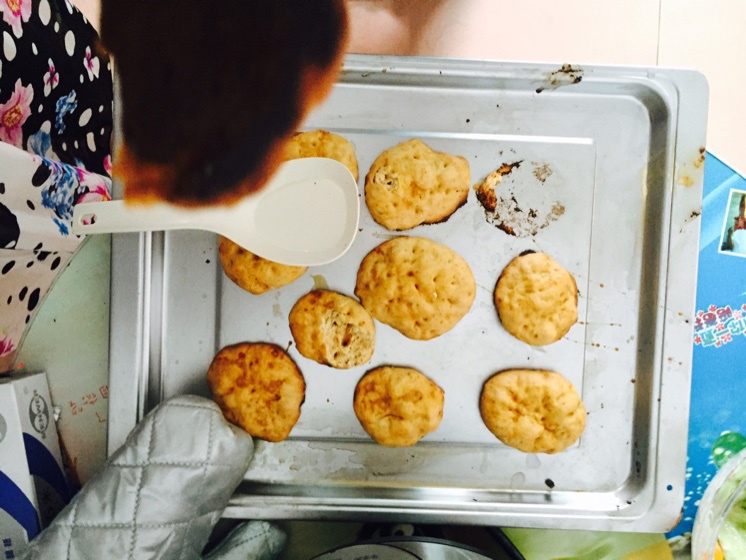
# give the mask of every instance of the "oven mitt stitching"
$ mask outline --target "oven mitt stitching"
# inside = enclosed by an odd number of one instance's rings
[[[25,558],[37,560],[121,557],[140,559],[190,560],[199,558],[213,526],[219,519],[236,487],[243,479],[253,452],[252,438],[239,428],[228,423],[215,403],[202,397],[182,396],[167,400],[151,412],[128,437],[125,443],[49,527],[31,542]],[[217,560],[225,552],[232,554],[237,550],[262,550],[253,555],[246,552],[243,559],[274,558],[264,552],[280,549],[285,537],[278,531],[257,531],[255,525],[249,524],[231,539],[222,553],[211,553],[210,559]]]

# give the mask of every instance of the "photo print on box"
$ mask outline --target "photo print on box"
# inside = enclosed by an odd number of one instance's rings
[[[746,257],[746,191],[731,189],[728,203],[726,210],[721,238],[720,252],[742,257]]]

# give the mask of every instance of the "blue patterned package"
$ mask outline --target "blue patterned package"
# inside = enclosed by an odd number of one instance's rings
[[[740,239],[746,236],[746,179],[708,152],[706,160],[701,225],[696,312],[693,328],[693,363],[685,505],[681,522],[668,536],[675,537],[691,531],[699,502],[709,482],[722,465],[746,445],[746,410],[740,388],[746,389],[744,357],[746,353],[746,243]]]
[[[29,541],[48,525],[70,500],[70,491],[64,475],[61,454],[46,377],[43,373],[28,375],[15,375],[0,379],[0,540],[3,544],[6,558],[17,557]]]

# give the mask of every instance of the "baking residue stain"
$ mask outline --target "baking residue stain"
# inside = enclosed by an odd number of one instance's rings
[[[547,178],[553,174],[553,170],[552,170],[547,163],[542,165],[538,165],[533,171],[534,176],[543,184],[547,179]]]
[[[546,182],[554,174],[548,163],[531,162],[533,178],[538,182],[534,184],[527,183],[525,173],[517,180],[511,177],[515,169],[520,169],[523,159],[510,163],[504,163],[497,169],[485,177],[483,181],[474,186],[478,200],[485,212],[486,220],[507,234],[517,237],[533,236],[566,213],[562,202],[551,200],[552,182]]]
[[[678,183],[683,186],[686,187],[690,187],[694,185],[695,181],[692,177],[688,175],[683,174],[679,176]]]
[[[273,316],[279,318],[283,317],[282,311],[281,307],[279,303],[274,303],[272,307]]]
[[[678,175],[677,183],[685,187],[691,187],[702,177],[706,156],[706,147],[700,147],[697,154],[693,158],[682,165]]]
[[[521,472],[518,472],[511,476],[510,484],[510,488],[514,490],[519,489],[524,485],[526,478],[525,474]]]
[[[319,274],[315,274],[317,275],[312,275],[313,281],[314,282],[313,286],[313,290],[328,290],[328,284],[324,276]]]
[[[395,233],[391,233],[375,232],[375,230],[372,234],[373,237],[378,239],[389,240],[400,236],[402,234]]]
[[[546,89],[556,89],[562,86],[576,84],[582,81],[584,72],[582,68],[574,67],[570,64],[564,64],[557,70],[550,73],[547,77],[547,85],[540,87],[535,90],[538,95]]]
[[[699,150],[699,155],[694,159],[693,164],[695,168],[700,169],[704,166],[706,155],[706,148],[704,147],[700,147]]]

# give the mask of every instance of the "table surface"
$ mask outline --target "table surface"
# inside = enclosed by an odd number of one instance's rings
[[[601,3],[590,0],[571,0],[561,3],[533,0],[518,3],[501,0],[434,0],[427,2],[400,2],[380,0],[349,0],[352,36],[350,52],[360,52],[511,60],[682,67],[696,68],[706,75],[710,86],[710,105],[707,150],[717,156],[723,182],[731,181],[730,187],[721,187],[719,196],[735,187],[727,167],[746,172],[746,127],[740,114],[741,92],[746,89],[746,4],[740,0],[716,0],[703,11],[702,3],[691,0],[611,0]],[[48,372],[53,399],[61,411],[59,429],[83,483],[90,478],[104,459],[107,417],[108,373],[109,238],[99,235],[86,243],[45,300],[22,349],[21,358],[28,368]],[[695,367],[710,368],[714,365],[712,350],[695,344]],[[73,0],[76,5],[97,25],[99,0]],[[709,446],[712,433],[704,436],[693,430],[692,435],[703,450]],[[735,305],[742,289],[730,299],[707,302],[716,306]],[[731,423],[742,420],[719,407],[719,414]],[[707,474],[695,482],[704,485]],[[746,261],[726,257],[726,262]],[[711,294],[700,294],[700,303]]]

